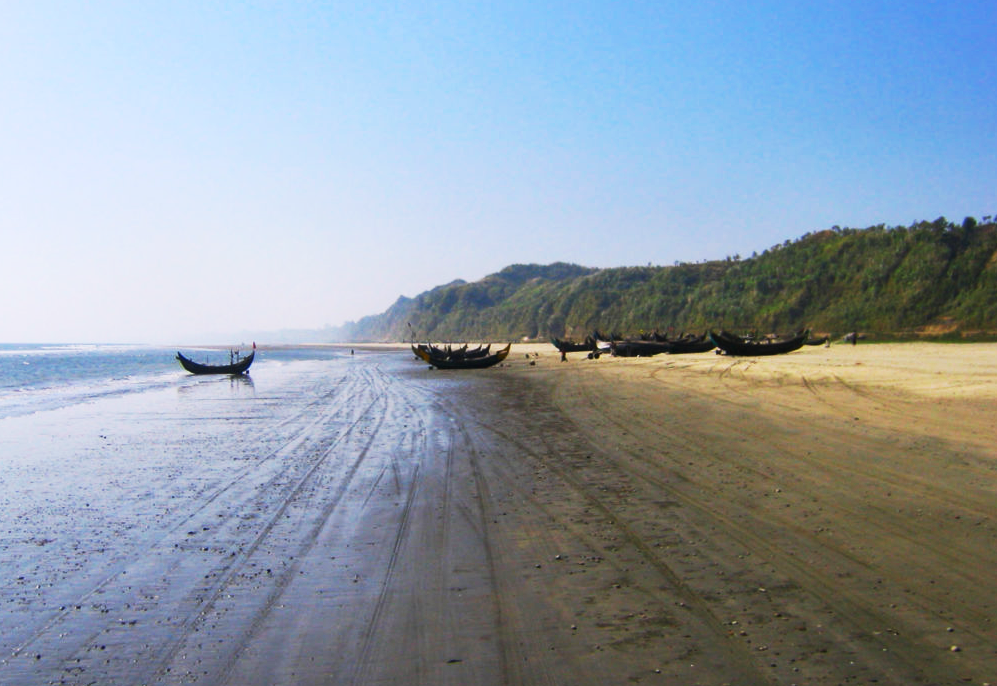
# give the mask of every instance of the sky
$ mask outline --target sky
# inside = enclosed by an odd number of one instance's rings
[[[412,296],[455,279],[476,280],[512,264],[566,262],[602,268],[744,257],[832,225],[856,228],[997,214],[997,4],[991,0],[950,2],[885,0],[647,1],[530,1],[198,2],[0,0],[0,342],[228,343],[242,332],[323,328],[385,311],[400,295]]]

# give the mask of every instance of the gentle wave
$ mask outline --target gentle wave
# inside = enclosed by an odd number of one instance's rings
[[[56,409],[102,397],[152,390],[173,385],[188,376],[179,366],[175,358],[177,350],[173,348],[127,345],[100,345],[0,344],[0,418]],[[255,367],[271,362],[313,359],[329,359],[344,354],[338,350],[307,348],[283,348],[279,350],[260,352]],[[216,364],[229,363],[228,350],[208,349],[185,349],[185,353],[199,360]]]

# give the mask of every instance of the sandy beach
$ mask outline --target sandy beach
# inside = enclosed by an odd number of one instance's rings
[[[701,355],[589,360],[577,352],[563,362],[551,345],[515,345],[504,366],[468,373],[433,370],[396,347],[360,347],[337,363],[254,367],[251,380],[192,381],[126,405],[112,398],[60,412],[18,418],[2,426],[4,509],[1,515],[0,684],[511,684],[997,684],[997,454],[992,406],[997,395],[997,344],[861,344],[811,348],[767,359]]]
[[[997,392],[997,345],[863,344],[812,348],[774,358],[735,358],[705,355],[551,363],[534,377],[577,430],[597,446],[612,475],[604,485],[621,499],[610,515],[624,523],[654,569],[645,585],[670,577],[689,598],[676,600],[694,617],[728,640],[727,665],[740,663],[744,669],[735,675],[720,668],[704,679],[673,664],[673,679],[709,683],[761,683],[993,683],[997,668],[997,631],[994,626],[997,490],[992,403]],[[690,655],[699,655],[710,635],[678,631]]]

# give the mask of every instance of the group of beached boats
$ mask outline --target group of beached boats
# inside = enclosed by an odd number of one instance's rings
[[[412,350],[416,357],[439,369],[477,369],[491,367],[505,360],[511,349],[511,343],[495,352],[491,352],[491,344],[470,348],[466,345],[455,347],[448,345],[440,347],[429,344],[411,344]]]
[[[702,334],[685,334],[675,337],[653,333],[634,338],[627,338],[617,335],[604,336],[597,331],[580,342],[557,338],[551,338],[552,344],[564,355],[570,352],[586,352],[590,358],[597,358],[603,354],[621,357],[643,357],[661,354],[694,354],[715,351],[719,354],[742,356],[763,356],[787,353],[797,350],[806,345],[821,345],[827,343],[828,337],[813,338],[808,330],[801,330],[785,336],[770,335],[764,336],[749,335],[745,336],[723,330],[706,332]]]
[[[643,357],[661,354],[691,354],[712,352],[735,356],[764,356],[788,353],[799,349],[805,345],[827,345],[828,337],[813,338],[808,330],[801,330],[789,335],[743,336],[722,330],[671,337],[651,333],[633,339],[616,335],[604,336],[597,331],[580,341],[558,338],[551,338],[552,343],[561,353],[564,360],[567,353],[584,352],[590,358],[597,358],[604,354],[621,357]],[[446,345],[412,344],[411,348],[417,358],[439,369],[473,369],[490,367],[505,360],[511,348],[511,343],[493,354],[490,344],[476,347]]]
[[[807,345],[827,344],[828,337],[812,338],[808,329],[784,336],[742,336],[722,330],[718,332],[710,331],[699,335],[689,334],[673,337],[651,334],[629,339],[616,335],[604,336],[597,331],[580,341],[557,338],[550,339],[565,360],[567,353],[584,352],[590,358],[597,358],[604,354],[621,357],[643,357],[661,354],[694,354],[715,351],[719,354],[742,356],[761,356],[788,353]],[[471,348],[466,345],[456,346],[451,345],[410,344],[415,357],[439,369],[478,369],[493,366],[505,360],[511,350],[511,343],[493,353],[490,344]]]
[[[590,358],[598,358],[602,353],[620,357],[643,357],[661,354],[691,354],[715,351],[719,354],[742,356],[760,356],[781,354],[794,351],[805,345],[827,344],[828,337],[812,338],[808,329],[786,336],[742,336],[722,330],[718,332],[710,331],[700,335],[688,334],[672,337],[653,334],[632,338],[625,338],[612,335],[605,337],[597,331],[580,342],[552,337],[551,342],[565,357],[568,352],[586,352]],[[495,351],[491,352],[491,344],[469,348],[467,344],[455,347],[449,344],[441,347],[430,344],[412,344],[411,348],[416,357],[438,369],[479,369],[493,366],[505,360],[511,349],[511,343]],[[254,342],[252,352],[241,360],[234,351],[229,365],[200,364],[178,352],[176,358],[184,369],[193,374],[242,374],[247,372],[254,359],[256,346]]]

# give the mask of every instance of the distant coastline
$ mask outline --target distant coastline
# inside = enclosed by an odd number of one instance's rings
[[[414,340],[487,341],[544,341],[552,337],[582,339],[596,330],[631,335],[644,331],[693,332],[724,328],[736,331],[790,332],[805,328],[834,339],[859,330],[870,340],[997,340],[997,263],[990,258],[997,253],[997,224],[988,216],[982,224],[969,216],[960,223],[940,219],[896,227],[876,226],[860,229],[835,227],[780,244],[746,258],[736,255],[721,260],[660,266],[596,269],[563,263],[513,265],[473,283],[457,280],[410,298],[403,296],[382,313],[308,334],[332,342],[384,342]]]

